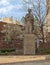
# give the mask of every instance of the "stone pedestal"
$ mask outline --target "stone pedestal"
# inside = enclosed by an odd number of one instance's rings
[[[24,54],[28,55],[32,55],[35,54],[35,35],[33,34],[25,34],[24,37]]]

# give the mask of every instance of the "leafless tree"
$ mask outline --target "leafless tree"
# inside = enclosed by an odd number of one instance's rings
[[[14,40],[16,40],[19,36],[20,38],[20,35],[22,32],[20,28],[19,28],[17,24],[13,24],[9,23],[11,24],[6,24],[5,31],[5,41],[6,39],[7,43],[11,43],[13,39]]]
[[[47,10],[46,15],[48,15],[49,7],[49,0],[46,0],[46,6]]]
[[[23,0],[26,6],[26,4],[28,4],[27,8],[28,7],[27,9],[31,7],[33,16],[34,16],[38,23],[39,29],[38,31],[36,30],[35,29],[36,33],[35,31],[36,36],[41,38],[44,44],[45,42],[44,29],[46,18],[46,7],[45,6],[46,4],[41,0],[36,0],[36,3],[34,2],[35,0]],[[45,5],[44,5],[44,4],[45,4]]]

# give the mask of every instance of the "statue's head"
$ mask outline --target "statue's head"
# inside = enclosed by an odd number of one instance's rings
[[[31,13],[31,9],[28,9],[28,13]]]

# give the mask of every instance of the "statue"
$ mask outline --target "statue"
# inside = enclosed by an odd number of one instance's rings
[[[32,14],[31,13],[31,9],[28,9],[28,14],[26,14],[25,19],[26,24],[25,28],[25,32],[28,33],[33,33],[33,29],[34,19]]]

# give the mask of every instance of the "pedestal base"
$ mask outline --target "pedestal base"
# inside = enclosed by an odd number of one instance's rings
[[[35,54],[35,35],[33,34],[25,34],[24,37],[24,54],[31,55]]]

